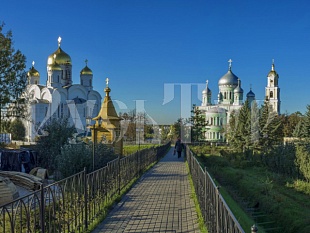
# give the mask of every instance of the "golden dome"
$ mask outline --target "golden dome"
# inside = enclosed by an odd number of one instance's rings
[[[61,72],[62,69],[60,65],[56,62],[55,62],[49,66],[51,70],[58,70],[59,71],[60,70]],[[57,58],[56,59],[57,61]]]
[[[71,57],[66,53],[59,47],[57,50],[48,57],[48,62],[47,60],[48,65],[52,65],[54,62],[54,54],[56,54],[56,58],[55,60],[58,64],[63,65],[68,64],[72,65]]]
[[[28,77],[39,77],[40,75],[40,74],[34,67],[33,65],[28,72],[28,74],[27,72]]]
[[[93,75],[93,73],[91,69],[86,65],[81,71],[80,74],[83,75]]]

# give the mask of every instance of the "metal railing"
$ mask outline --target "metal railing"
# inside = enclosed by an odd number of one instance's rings
[[[25,232],[29,233],[34,232],[85,232],[91,224],[96,224],[100,215],[107,213],[109,204],[113,203],[117,197],[121,192],[134,178],[138,178],[146,169],[150,165],[160,159],[170,147],[170,142],[166,145],[142,150],[126,157],[116,159],[110,162],[103,168],[87,174],[86,170],[62,180],[41,188],[41,189],[11,202],[0,207],[0,233],[19,232]]]
[[[205,166],[204,169],[187,145],[186,148],[186,157],[197,197],[204,220],[205,224],[207,228],[209,233],[244,233],[244,231],[223,198],[209,173],[207,172]]]

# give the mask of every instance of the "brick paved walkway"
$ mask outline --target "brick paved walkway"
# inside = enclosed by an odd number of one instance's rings
[[[168,154],[157,164],[145,174],[141,178],[123,198],[107,217],[92,233],[115,232],[165,232],[178,232],[187,233],[200,232],[197,221],[197,214],[195,210],[194,203],[191,197],[191,191],[185,163],[183,158],[177,158],[177,155],[173,155],[172,147]]]

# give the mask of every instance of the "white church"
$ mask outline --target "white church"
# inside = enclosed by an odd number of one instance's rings
[[[201,106],[196,106],[205,116],[208,126],[206,127],[205,140],[213,142],[225,142],[225,132],[224,127],[228,124],[230,115],[234,111],[238,111],[243,105],[245,101],[244,96],[244,92],[241,86],[241,81],[232,71],[232,61],[230,58],[229,63],[229,68],[226,74],[221,77],[218,82],[219,91],[217,95],[217,100],[215,104],[212,103],[212,93],[208,86],[208,80],[206,84],[206,88],[202,91],[202,101]],[[265,98],[269,103],[277,114],[280,114],[280,88],[278,82],[279,76],[275,69],[274,61],[273,60],[271,68],[267,76],[267,85],[265,88]],[[246,98],[250,103],[255,100],[255,95],[250,88],[250,91],[246,94]]]
[[[30,141],[34,141],[36,136],[42,133],[40,130],[44,124],[53,117],[57,119],[67,117],[69,117],[70,123],[74,125],[78,133],[83,133],[86,129],[86,119],[95,117],[98,113],[100,109],[102,96],[97,91],[93,90],[93,71],[88,67],[86,59],[86,65],[80,72],[80,84],[73,84],[72,79],[72,61],[70,56],[61,49],[61,39],[59,36],[58,41],[58,49],[48,56],[47,63],[47,76],[45,84],[41,84],[42,81],[39,72],[34,68],[34,61],[28,73],[27,97],[29,100],[29,105],[27,117],[25,121],[26,131],[26,138]]]

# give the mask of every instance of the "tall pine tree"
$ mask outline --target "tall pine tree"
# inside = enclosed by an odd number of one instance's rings
[[[190,119],[191,127],[191,134],[192,140],[194,140],[196,142],[203,141],[205,138],[206,126],[208,125],[208,121],[207,123],[205,116],[202,111],[197,108],[196,105],[193,105],[193,107],[192,112],[191,110],[192,115]]]
[[[282,122],[280,118],[275,111],[273,111],[272,107],[269,103],[268,101],[265,101],[263,106],[261,107],[260,112],[259,124],[260,130],[260,138],[259,143],[260,147],[266,151],[271,150],[274,145],[278,145],[282,141],[283,137],[282,132],[283,134],[282,127]]]

